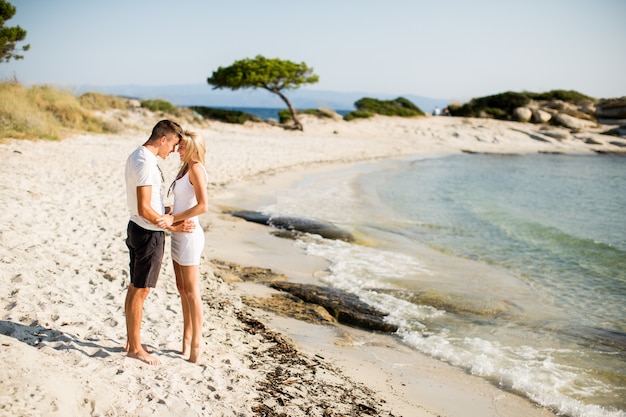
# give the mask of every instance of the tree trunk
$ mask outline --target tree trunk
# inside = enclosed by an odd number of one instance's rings
[[[280,90],[269,90],[272,92],[278,95],[287,105],[290,112],[295,125],[294,128],[298,130],[303,131],[303,126],[297,118],[296,113],[296,112],[288,98],[284,95],[282,94]]]

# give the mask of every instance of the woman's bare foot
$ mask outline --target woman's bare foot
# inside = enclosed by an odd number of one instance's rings
[[[190,355],[191,351],[191,341],[189,340],[185,340],[183,339],[181,354],[183,357],[187,357]]]
[[[127,356],[131,358],[137,359],[150,365],[159,365],[161,364],[159,360],[154,356],[143,350],[134,353],[128,352]]]
[[[197,363],[200,356],[202,352],[204,347],[203,344],[199,344],[198,346],[194,347],[191,348],[190,356],[189,358],[189,362],[196,363]]]

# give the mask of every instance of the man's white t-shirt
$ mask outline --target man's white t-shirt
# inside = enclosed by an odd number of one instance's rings
[[[152,186],[150,206],[159,214],[164,214],[165,210],[161,191],[162,183],[162,179],[161,172],[157,164],[157,157],[142,145],[130,154],[126,162],[125,173],[127,198],[127,202],[130,213],[130,220],[146,230],[160,231],[164,230],[138,215],[137,187],[144,186]]]

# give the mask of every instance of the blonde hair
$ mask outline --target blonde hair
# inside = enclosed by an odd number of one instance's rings
[[[181,178],[187,173],[189,166],[195,163],[200,163],[204,165],[205,161],[206,147],[204,139],[197,132],[185,130],[179,145],[183,143],[186,145],[185,154],[181,162],[181,166],[176,177],[168,191],[168,195],[173,189],[176,181]]]

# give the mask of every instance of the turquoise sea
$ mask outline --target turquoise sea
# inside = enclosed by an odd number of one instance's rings
[[[354,244],[308,236],[296,241],[308,254],[325,257],[332,263],[324,283],[355,293],[366,301],[390,313],[388,319],[400,327],[396,336],[413,349],[452,364],[505,390],[517,393],[561,415],[580,417],[626,417],[626,157],[605,155],[477,155],[458,154],[424,156],[363,164],[341,171],[305,177],[289,189],[276,191],[272,204],[257,208],[265,213],[297,216],[329,221],[353,232],[360,240]]]

